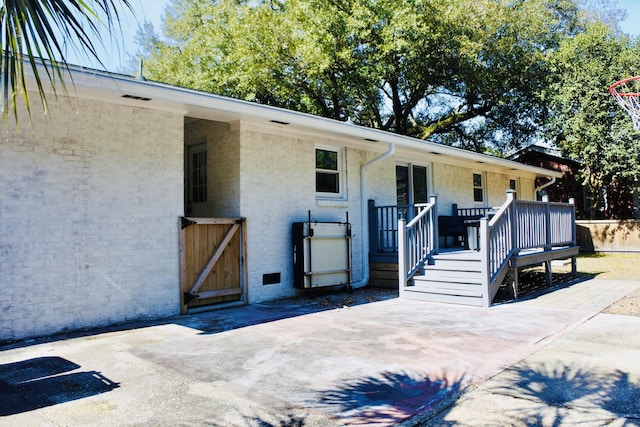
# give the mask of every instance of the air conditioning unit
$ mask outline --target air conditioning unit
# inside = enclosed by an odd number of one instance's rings
[[[292,224],[292,238],[294,277],[294,288],[306,289],[331,286],[346,285],[350,287],[351,281],[351,226],[348,220],[348,213],[346,222],[335,222],[311,221],[311,213],[307,222],[297,222]]]

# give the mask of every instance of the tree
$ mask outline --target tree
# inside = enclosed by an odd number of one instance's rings
[[[254,1],[232,0],[179,0],[166,12],[163,37],[152,35],[153,47],[147,53],[146,77],[179,85],[343,120],[349,118],[359,124],[483,151],[488,141],[503,147],[517,146],[537,131],[535,124],[546,112],[539,97],[546,75],[546,53],[557,47],[562,38],[578,30],[578,8],[575,0],[406,0],[272,0]]]
[[[614,198],[631,193],[640,177],[640,133],[633,129],[631,120],[608,93],[607,88],[615,81],[637,74],[640,67],[640,45],[637,39],[632,39],[614,31],[608,26],[596,22],[588,25],[586,31],[562,42],[559,49],[550,56],[550,65],[553,73],[548,85],[547,98],[550,114],[547,124],[547,134],[565,154],[584,163],[581,177],[590,194],[590,218],[603,216],[617,218],[631,216],[629,203]],[[606,205],[604,199],[607,189],[611,189]]]
[[[119,23],[120,4],[131,11],[130,0],[4,0],[0,5],[0,23],[2,46],[0,58],[0,69],[2,73],[2,106],[5,117],[11,109],[16,113],[15,97],[21,93],[29,112],[31,111],[25,76],[25,60],[34,74],[43,108],[47,111],[47,101],[43,78],[49,81],[55,95],[58,86],[64,87],[64,74],[67,69],[65,49],[69,43],[71,48],[84,51],[87,55],[100,61],[94,40],[102,42],[99,26],[104,24],[112,31],[115,24]],[[38,68],[39,63],[47,76],[42,76]],[[41,57],[49,62],[40,61]]]

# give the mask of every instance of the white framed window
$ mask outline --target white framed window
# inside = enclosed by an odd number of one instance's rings
[[[345,182],[345,160],[344,149],[322,146],[316,146],[315,151],[315,165],[316,197],[323,199],[344,199],[346,195]]]
[[[473,195],[474,203],[485,203],[485,183],[486,179],[483,173],[473,173]]]

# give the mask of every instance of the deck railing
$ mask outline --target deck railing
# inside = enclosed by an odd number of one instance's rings
[[[409,205],[383,206],[375,206],[374,200],[369,200],[369,224],[370,246],[370,253],[374,254],[397,253],[398,247],[398,219],[403,218],[410,220],[417,214],[418,210],[417,206]]]
[[[507,190],[507,201],[497,211],[491,219],[486,216],[481,219],[479,233],[483,283],[483,305],[488,306],[509,270],[510,261],[527,250],[550,251],[561,248],[574,248],[576,244],[575,223],[575,211],[573,203],[551,203],[546,200],[539,202],[535,201],[517,200],[513,190]],[[424,264],[430,256],[438,251],[437,216],[436,197],[432,196],[428,204],[418,206],[418,215],[407,223],[406,219],[399,219],[396,233],[398,241],[398,263],[400,291]]]
[[[416,206],[418,213],[412,220],[407,223],[405,219],[401,218],[398,222],[398,228],[400,231],[398,235],[399,260],[398,264],[399,278],[405,278],[404,283],[414,275],[416,271],[420,269],[432,254],[437,251],[438,247],[437,224],[437,200],[436,196],[430,196],[430,201],[426,204],[417,204]]]
[[[486,217],[481,220],[480,225],[480,238],[481,242],[480,249],[484,267],[486,280],[485,285],[487,286],[496,281],[498,276],[503,276],[506,270],[510,258],[516,250],[516,241],[514,238],[514,231],[516,226],[520,219],[516,214],[516,205],[515,192],[509,191],[507,194],[507,201],[498,210],[491,220]]]
[[[507,193],[507,200],[491,220],[485,219],[481,220],[480,234],[481,244],[481,253],[486,272],[486,295],[492,297],[504,278],[510,259],[523,251],[536,249],[546,251],[561,247],[572,247],[576,245],[575,222],[575,208],[572,200],[568,203],[550,203],[546,198],[541,202],[537,201],[517,200],[514,191],[510,190]]]

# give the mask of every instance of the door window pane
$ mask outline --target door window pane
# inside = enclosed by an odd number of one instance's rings
[[[422,166],[412,166],[413,178],[413,201],[415,204],[427,202],[427,168]]]
[[[410,203],[409,198],[409,168],[406,166],[396,166],[396,181],[397,203],[399,205],[407,205]]]

